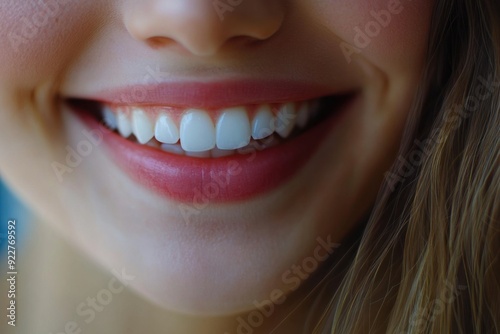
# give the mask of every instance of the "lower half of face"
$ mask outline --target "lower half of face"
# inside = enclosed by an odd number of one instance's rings
[[[130,285],[154,302],[172,310],[194,314],[228,314],[252,309],[254,300],[264,300],[278,290],[285,296],[296,290],[325,260],[369,211],[386,171],[394,160],[422,67],[430,14],[430,2],[392,1],[256,1],[218,7],[207,1],[191,0],[175,7],[160,1],[119,1],[106,3],[58,0],[41,2],[38,8],[9,1],[1,6],[0,96],[1,174],[41,216],[83,250],[111,269],[124,269],[136,278]]]

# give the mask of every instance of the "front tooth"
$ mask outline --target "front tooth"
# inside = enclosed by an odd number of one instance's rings
[[[274,118],[269,105],[262,105],[257,111],[252,122],[252,137],[256,140],[262,139],[274,133],[275,129]]]
[[[126,116],[126,115],[119,111],[118,112],[117,120],[118,130],[122,137],[127,138],[132,134],[132,127],[130,122]]]
[[[218,120],[216,128],[216,147],[223,150],[234,150],[246,146],[250,142],[251,132],[250,124],[246,110],[242,107],[237,107],[224,110]]]
[[[173,144],[177,143],[180,137],[178,128],[171,118],[164,114],[159,116],[156,122],[155,131],[155,137],[159,142],[169,144]]]
[[[281,137],[285,138],[289,136],[295,126],[297,117],[296,112],[296,108],[294,103],[287,103],[282,105],[276,117],[276,131]]]
[[[199,110],[191,109],[184,114],[181,121],[180,134],[181,145],[184,150],[190,152],[199,152],[208,151],[214,148],[216,143],[215,127],[210,117],[206,112]]]
[[[132,128],[133,132],[137,139],[139,143],[144,144],[150,141],[154,136],[154,131],[153,126],[147,115],[143,111],[139,109],[135,109],[132,114]]]
[[[106,125],[112,130],[115,130],[117,127],[117,118],[113,111],[112,111],[110,107],[106,106],[105,106],[103,110],[103,120]]]
[[[297,113],[297,124],[300,128],[304,128],[307,124],[309,119],[309,103],[307,102],[303,102],[300,107]]]

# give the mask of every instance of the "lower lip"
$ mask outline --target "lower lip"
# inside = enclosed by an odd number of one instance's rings
[[[325,136],[329,134],[352,103],[354,98],[350,98],[347,102],[342,104],[333,115],[311,129],[292,139],[273,147],[262,150],[257,149],[249,150],[244,153],[215,159],[196,158],[176,155],[130,141],[109,130],[86,112],[77,112],[77,114],[90,129],[98,131],[103,134],[103,138],[110,155],[117,165],[138,183],[169,199],[183,203],[191,203],[201,206],[211,203],[227,203],[247,200],[272,191],[293,177],[316,152]]]

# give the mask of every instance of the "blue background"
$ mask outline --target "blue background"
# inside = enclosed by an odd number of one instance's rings
[[[7,252],[7,229],[8,221],[14,219],[16,220],[16,250],[22,244],[22,240],[25,235],[29,225],[30,214],[26,207],[22,203],[7,187],[0,179],[0,254],[0,258],[6,258]]]

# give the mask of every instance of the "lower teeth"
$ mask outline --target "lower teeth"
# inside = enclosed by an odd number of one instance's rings
[[[238,154],[245,155],[257,151],[261,151],[278,145],[283,140],[278,135],[274,134],[259,141],[253,140],[246,146],[237,150],[223,150],[216,148],[208,151],[198,152],[187,152],[181,147],[180,143],[174,144],[163,144],[154,139],[151,140],[145,145],[151,147],[156,148],[169,153],[177,155],[199,158],[220,158]],[[129,140],[136,142],[135,137],[131,136]]]

